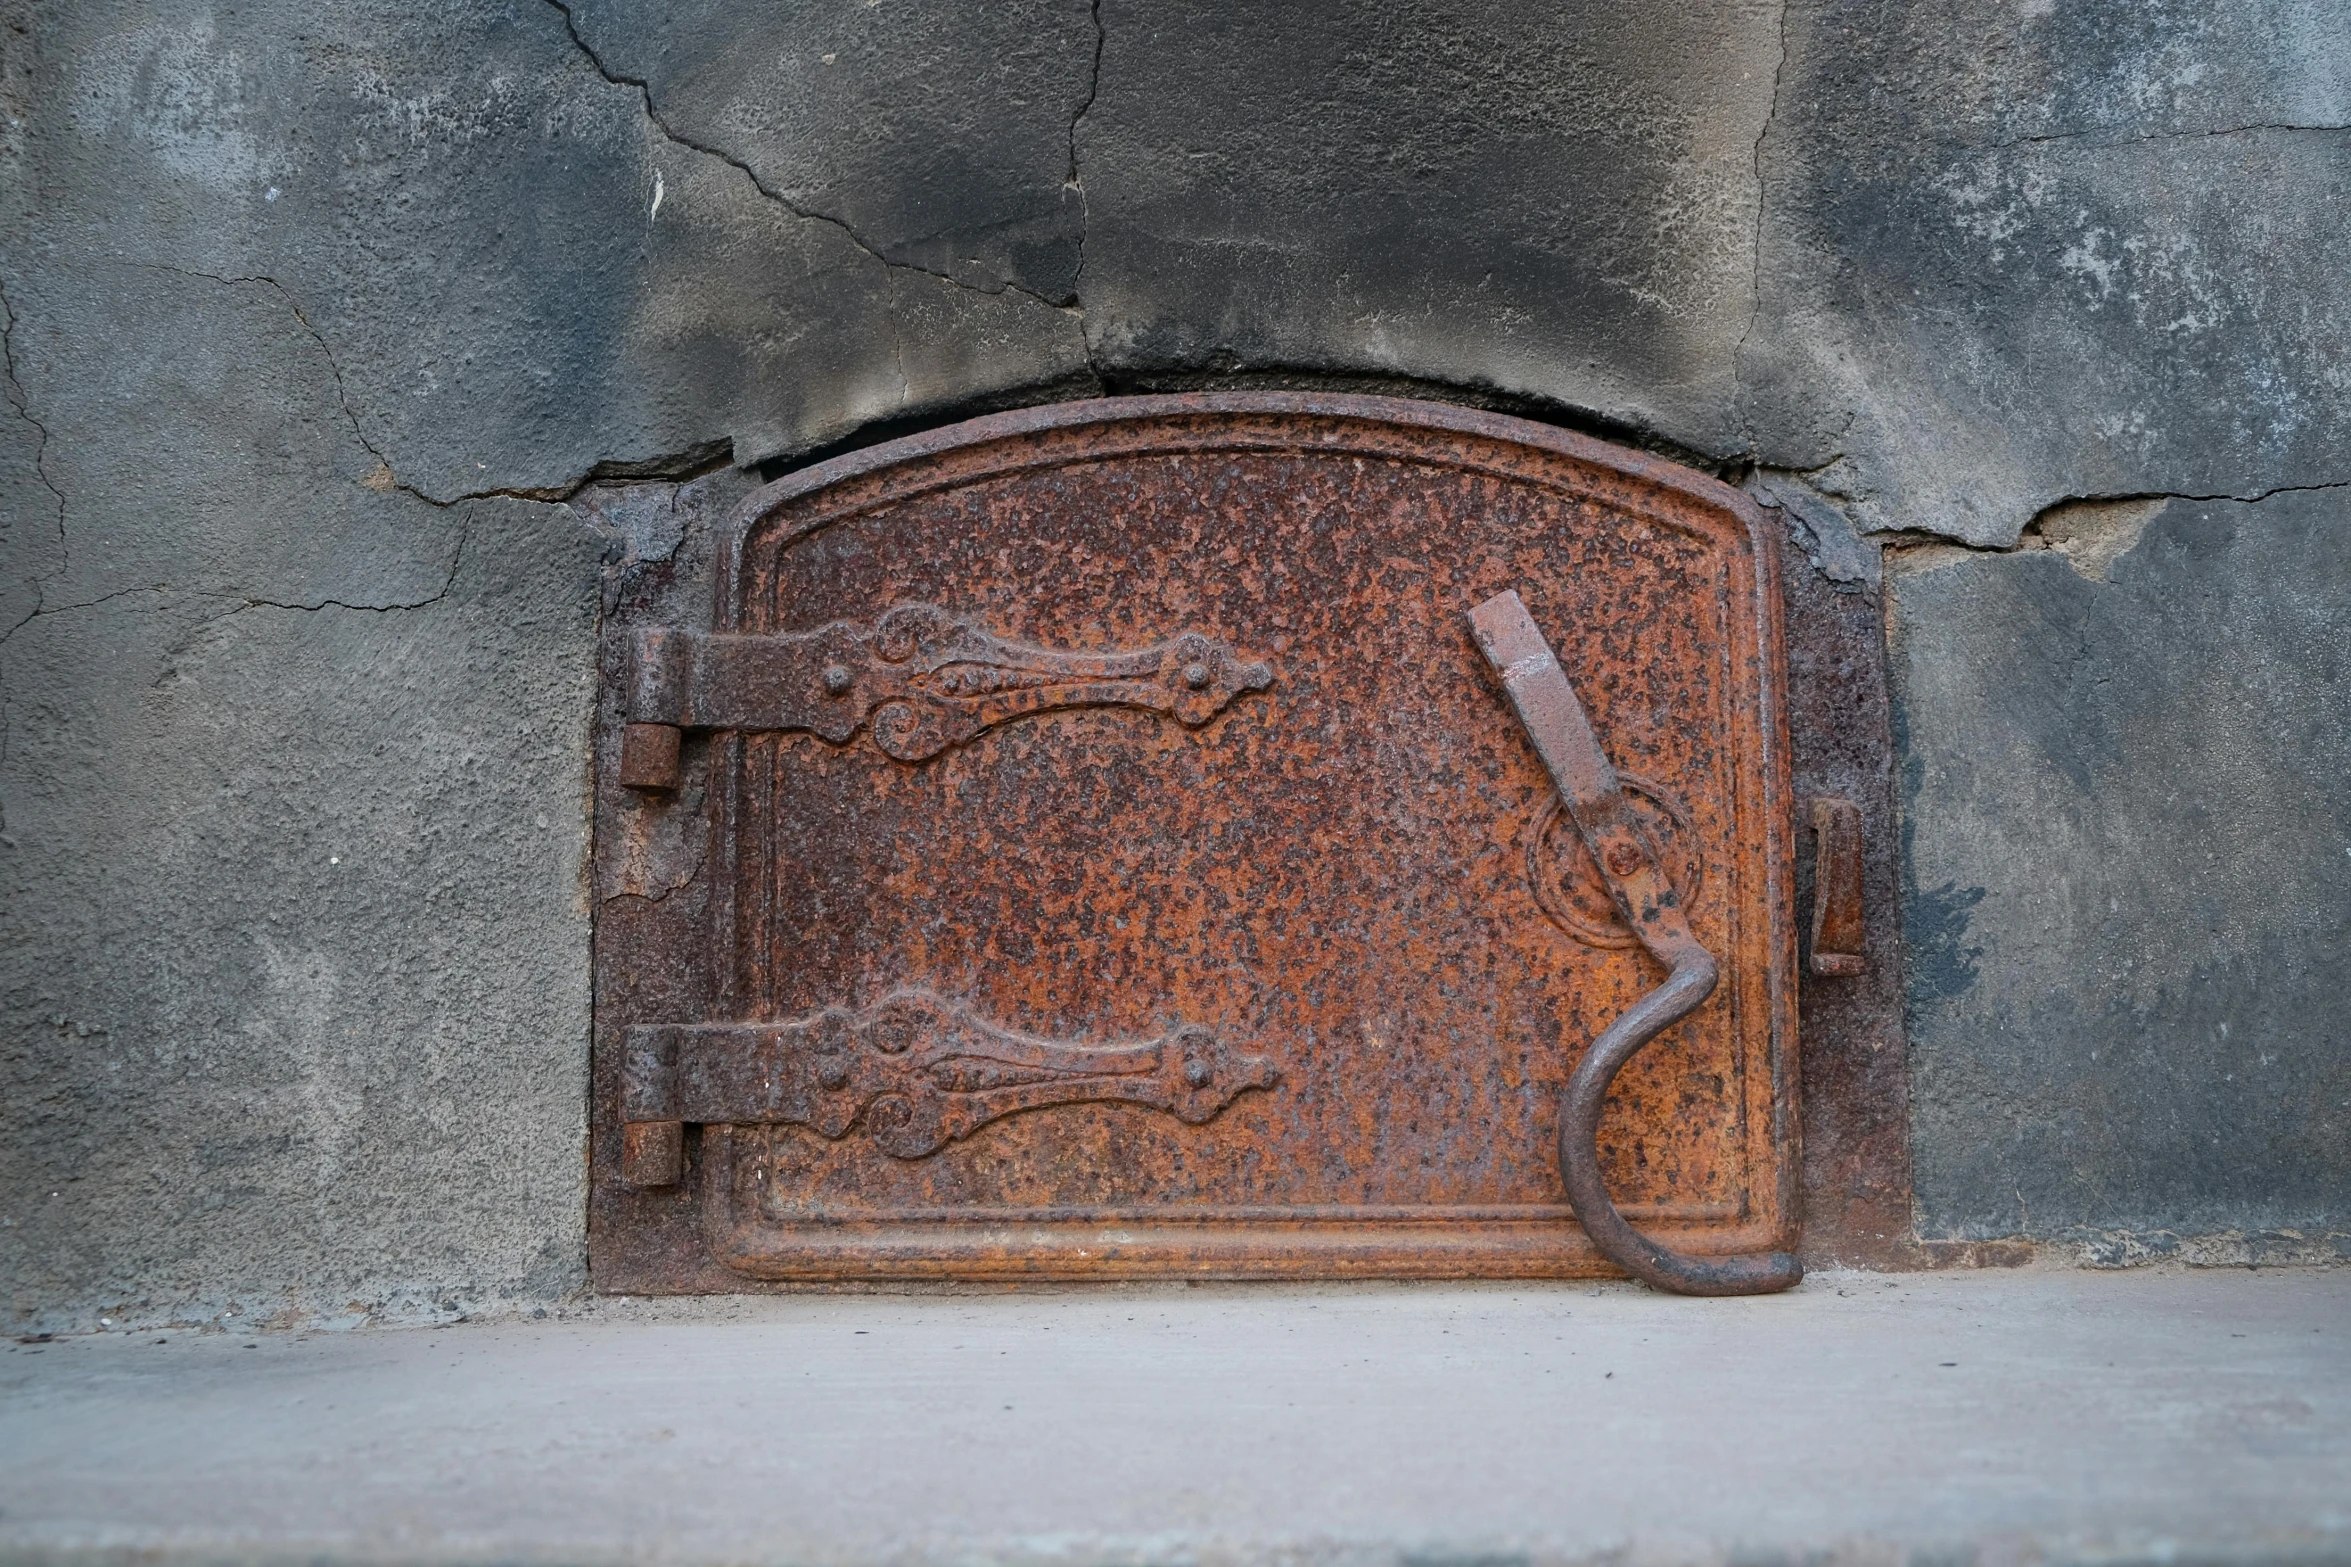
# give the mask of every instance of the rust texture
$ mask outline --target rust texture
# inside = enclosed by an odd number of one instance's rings
[[[1862,828],[1859,808],[1851,801],[1822,796],[1809,802],[1815,849],[1809,972],[1823,977],[1852,977],[1866,972]]]
[[[617,778],[624,787],[651,790],[668,790],[676,788],[680,781],[681,730],[673,724],[631,722],[623,728]]]
[[[1796,901],[1774,522],[1736,491],[1662,461],[1502,416],[1383,398],[1241,393],[1109,400],[994,416],[839,458],[754,493],[721,550],[714,620],[672,636],[794,651],[795,691],[697,709],[698,652],[664,664],[639,706],[626,647],[608,660],[607,756],[631,719],[669,719],[685,740],[675,788],[599,787],[599,878],[627,895],[599,917],[593,1265],[600,1288],[651,1291],[884,1277],[1575,1275],[1616,1271],[1576,1221],[1557,1161],[1562,1099],[1591,1044],[1658,985],[1657,964],[1612,897],[1625,872],[1599,866],[1468,630],[1469,609],[1511,588],[1576,679],[1592,731],[1623,777],[1622,809],[1721,975],[1712,992],[1621,1067],[1599,1114],[1598,1172],[1627,1219],[1658,1245],[1701,1259],[1783,1251],[1796,1235]],[[885,678],[851,643],[916,605],[943,652],[925,669],[1045,670],[1034,685],[889,686],[903,702],[945,696],[944,741],[911,767],[883,742],[879,683],[860,732],[791,717]],[[628,1126],[683,1128],[675,1165],[625,1157]],[[878,1017],[912,1015],[904,1052],[859,1042]]]
[[[1801,1264],[1786,1250],[1749,1257],[1707,1258],[1685,1255],[1642,1235],[1627,1222],[1609,1194],[1600,1167],[1598,1142],[1609,1086],[1639,1051],[1706,1002],[1720,979],[1720,964],[1692,932],[1682,888],[1670,877],[1645,823],[1635,813],[1617,772],[1602,749],[1569,679],[1516,592],[1505,591],[1469,612],[1474,634],[1546,767],[1593,863],[1599,867],[1619,921],[1666,971],[1663,980],[1614,1019],[1584,1053],[1562,1101],[1558,1137],[1561,1173],[1580,1225],[1608,1258],[1656,1287],[1698,1295],[1756,1294],[1786,1289],[1802,1279]]]
[[[1846,977],[1807,976],[1801,987],[1803,1256],[1808,1266],[1904,1267],[1928,1262],[1913,1240],[1908,1143],[1907,1063],[1900,922],[1900,833],[1892,765],[1892,718],[1881,591],[1842,589],[1791,551],[1784,580],[1792,773],[1797,802],[1830,796],[1853,804],[1860,814],[1864,974]],[[1798,909],[1814,906],[1817,839],[1798,860]]]
[[[655,1187],[675,1183],[683,1168],[683,1123],[678,1119],[625,1121],[622,1127],[621,1180],[634,1187]]]

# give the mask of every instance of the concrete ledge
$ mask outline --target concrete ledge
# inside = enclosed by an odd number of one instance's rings
[[[591,1306],[544,1320],[309,1335],[137,1333],[14,1345],[0,1357],[0,1561],[1407,1563],[1936,1563],[2114,1561],[2351,1561],[2351,1269],[2271,1273],[1820,1275],[1786,1298],[1692,1303],[1622,1287],[1169,1288],[915,1296],[840,1295]]]

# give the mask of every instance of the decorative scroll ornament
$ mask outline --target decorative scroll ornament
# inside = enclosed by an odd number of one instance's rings
[[[1204,724],[1244,692],[1262,690],[1274,683],[1268,664],[1242,661],[1227,642],[1194,632],[1140,649],[1102,653],[1065,652],[1012,641],[929,604],[893,606],[870,628],[844,621],[799,636],[706,635],[667,629],[642,631],[637,636],[629,717],[632,723],[746,731],[803,731],[843,744],[869,723],[874,745],[898,761],[921,762],[1013,719],[1053,709],[1113,705],[1161,712],[1192,728]]]
[[[1265,1058],[1233,1051],[1207,1026],[1181,1023],[1157,1039],[1118,1045],[1081,1045],[1026,1036],[990,1023],[924,990],[902,990],[859,1012],[837,1007],[790,1022],[635,1027],[628,1033],[623,1114],[628,1123],[800,1124],[834,1140],[861,1129],[884,1154],[919,1159],[999,1118],[1027,1110],[1084,1102],[1120,1101],[1168,1112],[1189,1125],[1208,1122],[1247,1089],[1272,1087],[1279,1073]]]

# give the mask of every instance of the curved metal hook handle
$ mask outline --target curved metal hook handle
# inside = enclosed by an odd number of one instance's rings
[[[1505,592],[1477,606],[1469,615],[1477,643],[1495,669],[1595,861],[1614,902],[1646,950],[1669,969],[1668,978],[1629,1007],[1595,1041],[1571,1078],[1560,1115],[1559,1158],[1569,1197],[1586,1232],[1606,1256],[1655,1287],[1695,1295],[1757,1294],[1786,1289],[1802,1278],[1801,1262],[1789,1252],[1707,1259],[1676,1252],[1643,1236],[1617,1211],[1600,1174],[1596,1139],[1607,1091],[1618,1071],[1651,1040],[1702,1005],[1717,984],[1718,964],[1690,930],[1685,911],[1633,816],[1619,780],[1556,658],[1515,592]]]

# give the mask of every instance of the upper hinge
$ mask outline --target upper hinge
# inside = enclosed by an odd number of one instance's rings
[[[1204,724],[1243,693],[1266,689],[1275,678],[1268,664],[1243,660],[1225,640],[1192,631],[1139,649],[1095,653],[1060,651],[1012,641],[929,604],[896,605],[869,626],[843,621],[798,635],[709,634],[666,628],[639,630],[631,650],[620,780],[633,789],[668,789],[678,785],[678,735],[688,729],[811,733],[838,745],[865,731],[879,750],[901,762],[921,762],[1009,720],[1053,709],[1112,705],[1157,711],[1192,727]]]

